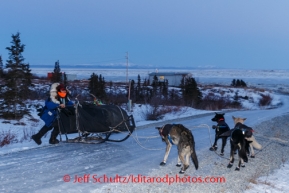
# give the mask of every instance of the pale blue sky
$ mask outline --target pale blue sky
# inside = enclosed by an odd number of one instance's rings
[[[0,53],[5,64],[8,57],[8,52],[5,48],[11,45],[11,35],[20,32],[22,43],[27,46],[23,55],[30,65],[54,65],[55,61],[60,60],[60,66],[74,64],[126,64],[125,54],[129,52],[129,63],[141,66],[150,66],[159,68],[166,67],[200,67],[211,66],[217,68],[275,69],[289,69],[289,0],[245,0],[239,1],[233,0],[219,1],[170,0],[26,0],[0,0]]]

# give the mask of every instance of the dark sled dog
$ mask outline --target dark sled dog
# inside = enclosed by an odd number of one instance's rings
[[[158,128],[159,133],[162,138],[162,139],[166,144],[166,151],[165,153],[163,162],[160,163],[163,167],[166,163],[166,161],[170,152],[172,145],[177,145],[178,153],[178,162],[176,166],[180,167],[182,162],[183,166],[179,173],[184,174],[187,169],[189,166],[189,158],[190,156],[194,164],[196,171],[198,168],[198,161],[197,156],[195,150],[195,143],[194,138],[192,132],[181,124],[167,124],[161,127],[156,127],[157,130]]]
[[[218,125],[213,125],[212,128],[215,129],[215,138],[213,146],[209,149],[212,151],[216,151],[217,149],[217,142],[221,137],[222,141],[221,154],[219,155],[224,155],[224,148],[227,142],[227,136],[219,136],[226,132],[230,130],[230,129],[226,122],[224,117],[225,113],[215,113],[215,115],[211,120],[218,123],[216,124]]]
[[[231,147],[230,152],[230,161],[227,167],[230,168],[233,166],[234,160],[234,156],[235,152],[238,152],[239,160],[238,166],[237,166],[235,170],[239,171],[241,165],[241,167],[245,167],[244,162],[248,162],[248,158],[247,153],[248,155],[250,143],[252,143],[252,141],[248,141],[247,138],[251,138],[252,136],[253,129],[252,128],[247,126],[240,122],[245,122],[243,121],[247,119],[237,118],[236,119],[233,115],[233,119],[235,123],[235,125],[233,129],[229,131],[222,134],[221,136],[230,136],[230,143]]]
[[[238,151],[239,161],[238,165],[235,170],[239,171],[240,170],[240,166],[245,167],[244,162],[247,162],[248,160],[246,149],[246,144],[247,142],[244,135],[242,130],[238,128],[238,125],[242,123],[238,123],[235,127],[231,132],[230,143],[231,148],[230,151],[230,161],[227,167],[230,168],[233,166],[234,160],[234,152]]]
[[[244,134],[245,130],[248,130],[245,136],[245,138],[247,141],[246,148],[248,155],[251,154],[250,158],[255,158],[255,154],[254,149],[255,148],[260,150],[262,147],[257,141],[254,136],[252,132],[253,132],[253,130],[252,128],[245,125],[244,124],[244,123],[246,119],[247,118],[243,118],[237,117],[232,116],[233,119],[236,126],[238,123],[242,123],[238,125],[243,131]],[[248,149],[247,146],[247,145],[249,145]],[[250,146],[250,151],[249,149]]]

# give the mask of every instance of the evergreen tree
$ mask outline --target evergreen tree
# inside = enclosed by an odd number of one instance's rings
[[[93,73],[89,79],[89,83],[88,88],[91,94],[95,95],[97,98],[101,99],[105,99],[106,95],[105,90],[105,81],[103,77],[101,76],[103,75],[98,76],[97,74]]]
[[[183,82],[185,82],[184,89],[182,91],[184,100],[187,105],[190,106],[194,107],[201,102],[202,97],[202,93],[201,92],[197,86],[197,84],[194,78],[188,78]]]
[[[240,85],[243,87],[247,87],[246,83],[242,80],[240,80]]]
[[[142,90],[143,90],[141,86],[141,79],[139,74],[138,73],[137,81],[137,85],[135,91],[135,100],[136,102],[140,101],[142,97],[141,98],[142,94]]]
[[[163,89],[164,83],[165,82],[159,81],[158,80],[157,87],[157,91],[159,91],[155,94],[160,95]]]
[[[98,94],[101,99],[105,99],[106,95],[105,88],[106,83],[104,77],[102,77],[101,73],[99,76],[99,80],[100,86],[99,84],[98,90],[99,94]]]
[[[194,78],[189,79],[191,80],[191,84],[192,84],[194,89],[192,90],[194,90],[193,95],[193,100],[195,105],[197,105],[201,102],[202,98],[202,93],[199,89],[197,85],[197,83]]]
[[[231,84],[231,86],[236,87],[247,87],[246,83],[241,79],[242,80],[237,79],[236,81],[234,78]]]
[[[55,61],[55,66],[51,80],[52,83],[61,83],[62,81],[62,75],[60,67],[59,60],[56,62]]]
[[[144,82],[142,86],[143,88],[149,86],[150,84],[150,83],[149,79],[146,79],[145,77]]]
[[[135,82],[136,81],[132,80],[130,82],[130,99],[135,99]]]
[[[182,93],[186,92],[185,91],[185,81],[187,80],[184,75],[181,80],[181,82],[179,86],[181,90]]]
[[[141,86],[141,79],[139,74],[138,73],[137,82],[137,90],[140,90]]]
[[[90,93],[96,96],[98,94],[97,92],[98,88],[97,90],[98,84],[98,74],[97,76],[94,72],[89,79],[89,84],[88,88]]]
[[[235,87],[236,86],[237,87],[241,86],[240,80],[238,79],[237,79]]]
[[[231,85],[231,86],[235,87],[236,85],[236,81],[237,80],[233,79]]]
[[[168,97],[168,81],[166,78],[164,82],[163,81],[162,94],[165,98],[166,100]]]
[[[152,83],[152,87],[157,87],[158,85],[158,81],[159,83],[158,78],[156,75],[154,75]]]
[[[5,47],[9,52],[9,58],[6,62],[7,75],[4,80],[5,84],[5,87],[3,95],[3,101],[0,108],[0,116],[7,118],[20,119],[25,115],[30,113],[29,112],[26,107],[25,101],[29,96],[30,92],[31,80],[32,76],[29,64],[24,62],[24,57],[21,55],[24,51],[25,45],[21,43],[20,37],[20,33],[15,34],[17,35],[12,35],[11,47]]]
[[[153,90],[152,91],[152,96],[151,97],[155,96],[157,94],[157,90],[159,83],[158,79],[156,75],[154,75],[152,83]]]
[[[4,77],[3,76],[3,62],[1,54],[0,56],[0,78]]]

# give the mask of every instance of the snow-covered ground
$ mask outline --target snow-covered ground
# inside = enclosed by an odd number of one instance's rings
[[[285,193],[289,191],[288,179],[289,169],[289,163],[288,161],[280,167],[280,169],[275,170],[274,173],[270,174],[269,176],[265,176],[258,178],[256,183],[253,184],[252,182],[250,185],[250,189],[245,192],[250,193],[259,193],[263,192],[268,193]]]
[[[68,144],[62,143],[55,146],[48,144],[49,136],[50,132],[43,139],[42,146],[38,146],[27,137],[38,131],[42,127],[43,121],[39,120],[35,111],[32,111],[32,116],[37,120],[32,120],[27,117],[18,122],[14,121],[5,122],[4,120],[0,120],[0,135],[5,131],[9,131],[16,137],[13,143],[0,148],[0,180],[1,178],[0,192],[112,192],[117,189],[115,184],[91,184],[92,176],[85,178],[85,174],[104,174],[109,176],[118,175],[126,176],[131,174],[147,176],[156,171],[160,170],[159,163],[163,158],[164,149],[165,145],[161,141],[154,126],[159,124],[179,122],[193,129],[196,140],[197,147],[196,152],[207,151],[210,145],[210,141],[213,136],[208,135],[208,128],[214,123],[209,120],[213,116],[213,111],[205,111],[188,108],[183,108],[179,111],[168,114],[161,120],[157,121],[145,121],[143,117],[144,113],[151,107],[135,105],[132,113],[136,123],[137,129],[129,139],[121,143],[106,143],[97,145],[83,144]],[[249,110],[229,112],[226,113],[227,123],[233,127],[233,122],[230,117],[233,115],[247,118],[246,123],[251,126],[255,125],[266,120],[288,113],[289,105],[289,97],[284,95],[272,94],[273,98],[272,104],[277,108],[267,110],[256,105],[258,95],[246,90],[245,93],[253,98],[252,103],[244,101],[243,106]],[[273,173],[265,177],[261,177],[257,179],[257,184],[250,184],[250,188],[246,192],[252,193],[263,192],[289,192],[289,187],[288,183],[289,165],[288,159],[286,163]],[[73,180],[78,179],[76,183],[67,183],[63,178],[67,175],[73,176]],[[184,121],[178,121],[178,119],[202,114],[205,116],[200,118],[184,119]],[[148,190],[148,192],[169,192],[171,186],[167,185],[166,189],[160,190]],[[171,159],[176,153],[172,152],[168,162],[170,164],[176,161]],[[263,74],[259,75],[253,73],[256,79],[266,76]],[[281,74],[275,74],[273,79],[281,80],[277,78]],[[287,78],[283,77],[285,81],[281,83],[286,85]],[[194,172],[193,166],[188,172]],[[226,190],[223,192],[233,192],[233,190]],[[85,179],[90,179],[86,184]],[[272,73],[264,71],[265,74]],[[241,77],[233,77],[238,78],[245,80]],[[174,175],[171,172],[167,175]],[[245,94],[240,91],[240,95]],[[115,188],[110,190],[110,186]],[[141,186],[141,182],[137,185]]]

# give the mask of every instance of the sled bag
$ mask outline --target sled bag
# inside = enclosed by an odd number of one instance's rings
[[[111,131],[112,129],[116,129],[113,131],[128,131],[125,122],[128,118],[126,111],[115,105],[105,105],[97,106],[93,104],[83,104],[80,106],[78,106],[78,116],[74,115],[68,115],[68,116],[61,112],[60,118],[62,123],[61,130],[62,133],[77,133],[76,118],[79,124],[79,130],[82,132],[89,132],[94,133]]]

